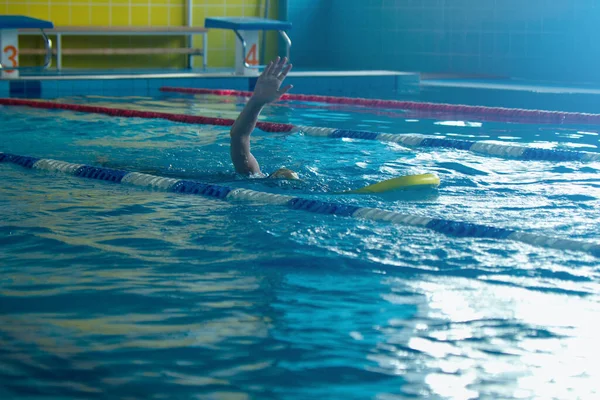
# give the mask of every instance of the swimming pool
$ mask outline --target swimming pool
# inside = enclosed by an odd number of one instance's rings
[[[323,398],[588,398],[598,394],[595,384],[600,376],[593,330],[599,307],[598,260],[591,255],[502,240],[448,237],[425,229],[295,211],[284,208],[167,193],[27,169],[0,162],[3,189],[0,193],[2,267],[0,371],[3,397],[36,397]],[[352,205],[470,222],[538,234],[598,243],[600,208],[600,163],[529,161],[492,157],[451,148],[408,149],[395,143],[255,131],[252,149],[265,172],[284,165],[301,173],[303,184],[245,181],[235,176],[228,158],[228,128],[166,121],[2,106],[2,152],[110,167]],[[585,126],[489,122],[460,118],[427,118],[400,111],[284,101],[267,109],[262,119],[276,122],[395,133],[422,133],[441,137],[514,143],[522,146],[598,152],[598,127]],[[164,94],[160,97],[75,97],[58,99],[63,102],[235,118],[244,99]],[[443,183],[437,191],[403,193],[393,197],[329,195],[399,175],[435,172]]]

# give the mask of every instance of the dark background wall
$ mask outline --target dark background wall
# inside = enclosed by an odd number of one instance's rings
[[[488,76],[505,76],[528,79],[569,82],[600,82],[600,0],[281,0],[280,18],[290,20],[294,25],[291,35],[294,44],[293,53],[294,63],[300,67],[350,69],[388,69],[446,73],[472,74]]]

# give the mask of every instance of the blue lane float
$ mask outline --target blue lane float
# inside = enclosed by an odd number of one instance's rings
[[[519,159],[529,161],[552,161],[556,162],[571,161],[589,162],[600,161],[600,154],[596,153],[554,149],[533,148],[508,144],[503,144],[487,142],[434,137],[418,134],[392,134],[367,131],[343,130],[332,128],[297,126],[296,129],[310,136],[315,136],[335,138],[345,138],[367,140],[375,140],[385,142],[393,142],[408,147],[435,148],[446,148],[463,150],[485,155]]]
[[[450,236],[505,240],[509,240],[546,248],[584,252],[600,258],[600,245],[588,242],[551,237],[472,223],[407,214],[374,208],[370,208],[269,193],[186,180],[181,180],[122,170],[118,170],[71,163],[49,159],[43,159],[0,152],[0,162],[10,163],[31,169],[59,172],[84,178],[149,188],[181,194],[199,195],[212,198],[234,201],[248,201],[272,205],[285,206],[291,209],[314,213],[386,222],[406,226],[421,227]]]

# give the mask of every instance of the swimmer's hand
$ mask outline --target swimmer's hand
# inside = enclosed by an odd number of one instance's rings
[[[280,59],[279,57],[269,63],[258,79],[252,96],[250,101],[261,106],[278,100],[294,86],[288,85],[282,88],[281,87],[282,84],[287,75],[292,68],[292,64],[287,64],[287,58]]]

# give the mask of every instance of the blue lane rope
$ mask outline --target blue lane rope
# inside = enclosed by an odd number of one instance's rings
[[[210,197],[214,197],[222,199],[226,198],[232,189],[228,187],[221,186],[208,184],[192,181],[186,181],[182,180],[177,182],[176,184],[171,187],[171,191],[176,193],[180,193],[202,195]]]
[[[199,195],[218,199],[251,201],[274,205],[285,206],[295,210],[377,221],[384,221],[400,225],[426,228],[450,236],[510,240],[547,248],[584,252],[600,258],[600,245],[594,243],[550,237],[471,223],[406,214],[373,208],[369,208],[268,193],[185,180],[181,180],[134,172],[76,164],[56,160],[35,158],[0,152],[0,162],[10,163],[31,169],[60,172],[84,178],[151,188],[176,193]]]
[[[79,177],[102,180],[118,183],[120,183],[123,178],[127,173],[126,171],[103,168],[88,166],[84,165],[77,169],[74,174],[75,176]]]
[[[560,162],[565,161],[578,161],[585,162],[600,161],[600,153],[583,152],[557,149],[532,148],[510,144],[502,144],[479,141],[443,138],[416,134],[394,134],[366,131],[344,130],[329,128],[302,126],[296,126],[296,129],[310,136],[372,140],[397,143],[409,147],[440,148],[447,148],[470,151],[481,154],[486,155],[525,160],[548,161]]]

